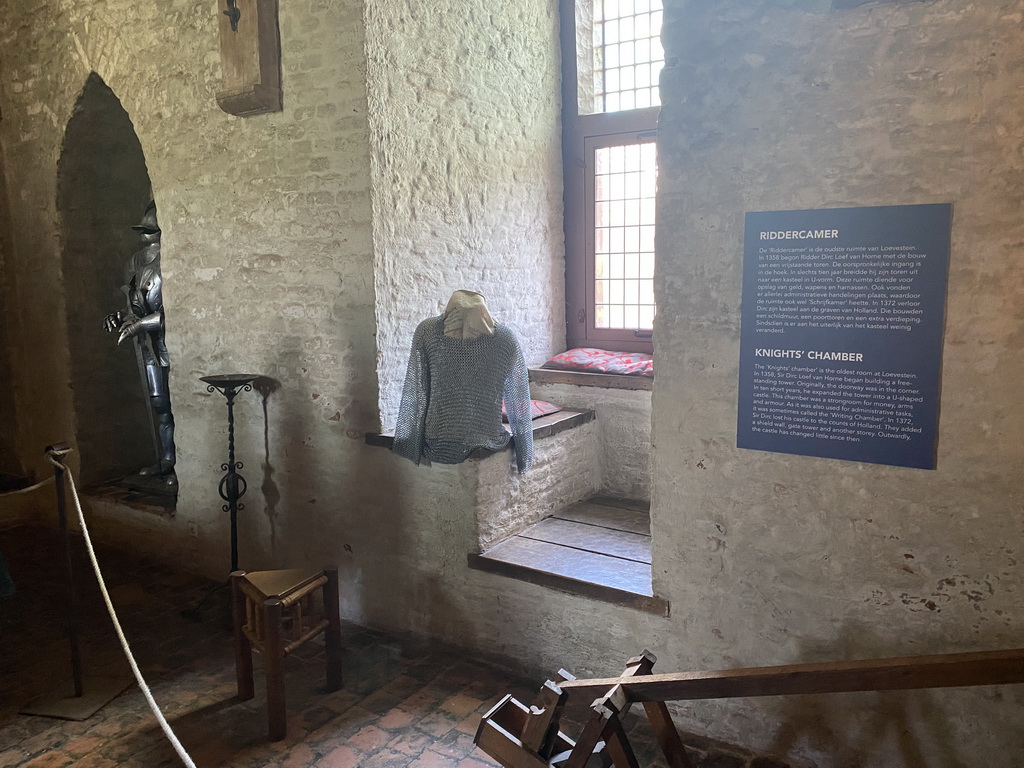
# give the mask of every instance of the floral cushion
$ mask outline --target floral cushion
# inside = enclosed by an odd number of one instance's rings
[[[574,348],[555,356],[540,367],[547,369],[639,376],[654,378],[652,355],[640,353],[612,352],[594,348]]]
[[[531,400],[531,419],[535,419],[547,415],[563,410],[563,406],[559,406],[548,402],[536,400]],[[502,418],[503,422],[508,422],[508,419],[504,401],[502,404]]]

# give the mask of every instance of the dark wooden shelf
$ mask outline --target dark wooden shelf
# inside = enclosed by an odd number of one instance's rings
[[[647,391],[653,391],[654,378],[649,377],[599,373],[590,373],[575,371],[568,371],[538,368],[529,369],[529,380],[534,383],[547,384],[567,384],[602,388]]]
[[[594,420],[595,414],[593,410],[567,409],[555,413],[546,415],[533,420],[533,436],[535,441],[546,438],[567,430],[577,427]],[[366,433],[365,438],[366,444],[390,449],[394,441],[394,436],[378,433]],[[498,452],[482,449],[477,449],[470,454],[468,458],[482,458],[492,455]],[[513,447],[511,442],[505,450],[509,450]],[[504,424],[505,428],[509,430],[508,424]]]

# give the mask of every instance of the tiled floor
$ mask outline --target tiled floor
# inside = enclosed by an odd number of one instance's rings
[[[352,626],[345,626],[345,683],[342,691],[324,694],[322,646],[310,642],[288,664],[289,733],[286,741],[271,745],[265,738],[265,711],[259,679],[255,700],[236,702],[227,590],[216,591],[201,609],[199,622],[184,618],[181,611],[195,606],[211,587],[209,582],[164,568],[153,562],[101,551],[101,563],[127,635],[155,697],[175,731],[198,766],[264,766],[340,768],[344,766],[438,768],[495,765],[473,747],[472,738],[481,711],[509,689],[529,697],[521,682],[449,650],[416,645]],[[19,715],[18,710],[36,696],[51,694],[70,673],[70,657],[62,626],[64,600],[61,561],[54,536],[40,528],[0,531],[0,541],[19,591],[0,605],[0,766],[107,768],[114,765],[154,768],[181,764],[150,713],[141,692],[134,685],[85,722]],[[107,674],[128,671],[78,542],[74,544],[75,571],[80,588],[82,658],[86,673]]]
[[[287,663],[288,739],[277,743],[267,743],[261,681],[258,676],[256,698],[243,704],[236,701],[227,589],[217,590],[203,606],[198,621],[182,617],[182,611],[195,607],[212,586],[209,582],[124,553],[100,551],[100,560],[127,636],[159,704],[198,768],[279,766],[286,768],[362,766],[366,768],[483,768],[495,765],[471,741],[480,717],[503,693],[530,703],[542,680],[523,680],[452,650],[349,626],[344,627],[344,688],[334,693],[324,693],[322,645],[308,644]],[[61,557],[55,535],[41,528],[0,529],[0,546],[8,560],[19,592],[0,602],[0,767],[39,768],[134,766],[144,768],[181,765],[134,684],[86,721],[78,722],[17,714],[33,697],[52,693],[70,673],[68,646],[63,631],[66,601]],[[72,551],[81,604],[81,648],[86,673],[128,673],[81,547],[76,540]],[[689,739],[696,768],[777,767],[697,739]],[[643,766],[663,766],[647,724],[640,717],[630,717],[630,738]]]

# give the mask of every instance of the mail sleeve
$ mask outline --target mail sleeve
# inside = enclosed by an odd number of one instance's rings
[[[517,340],[513,339],[514,346],[513,363],[504,384],[503,397],[510,427],[512,431],[517,466],[519,473],[525,473],[533,463],[533,436],[528,372],[520,345]]]
[[[430,394],[430,374],[425,342],[426,323],[420,323],[414,335],[406,375],[401,397],[392,450],[396,454],[419,464],[423,453],[426,417]]]

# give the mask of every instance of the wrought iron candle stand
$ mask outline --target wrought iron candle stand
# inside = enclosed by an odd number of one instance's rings
[[[252,382],[259,376],[248,374],[225,374],[201,377],[201,381],[208,383],[208,392],[219,391],[225,396],[228,412],[228,461],[220,466],[227,473],[222,477],[218,488],[219,494],[226,504],[221,508],[230,515],[231,555],[231,572],[238,570],[237,513],[245,507],[239,501],[246,491],[247,487],[245,479],[236,471],[244,467],[242,463],[235,460],[233,403],[238,391],[252,391]]]

